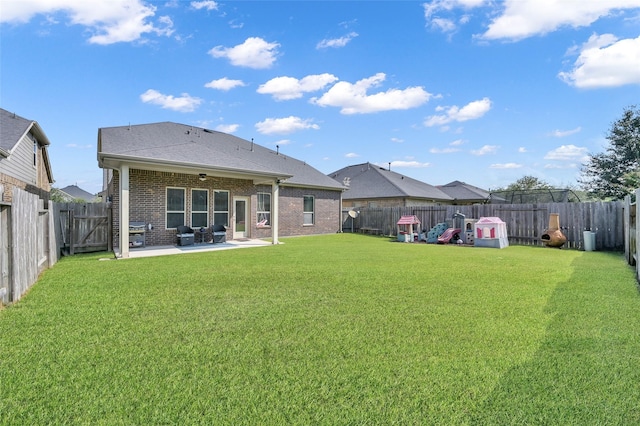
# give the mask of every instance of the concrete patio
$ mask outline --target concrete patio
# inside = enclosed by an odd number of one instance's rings
[[[192,245],[184,246],[171,245],[165,246],[152,246],[136,248],[129,249],[129,259],[136,258],[149,257],[190,253],[234,249],[267,246],[272,244],[271,241],[256,239],[243,239],[241,240],[233,240],[222,243],[196,243]],[[123,259],[117,247],[114,251],[116,258]]]

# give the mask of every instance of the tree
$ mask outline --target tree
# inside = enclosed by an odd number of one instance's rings
[[[546,182],[536,177],[527,175],[508,185],[507,187],[494,190],[494,192],[515,191],[523,191],[537,189],[550,189],[553,187]]]
[[[621,118],[613,123],[606,138],[610,143],[605,152],[591,155],[581,169],[582,177],[579,181],[582,187],[588,194],[601,199],[621,199],[630,194],[640,185],[640,110],[635,106],[630,106],[625,109]]]

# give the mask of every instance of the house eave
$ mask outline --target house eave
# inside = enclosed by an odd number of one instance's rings
[[[328,190],[344,192],[348,189],[345,187],[337,187],[322,185],[318,185],[299,183],[290,183],[283,181],[280,186],[286,187],[299,188],[315,189]]]
[[[99,167],[106,169],[113,169],[118,170],[123,166],[127,166],[131,169],[135,169],[174,173],[195,174],[205,173],[210,176],[250,180],[257,182],[267,182],[282,181],[291,178],[293,175],[236,169],[232,168],[214,167],[207,165],[191,163],[182,163],[173,161],[161,160],[144,160],[134,157],[118,155],[103,155],[99,154],[98,159]]]

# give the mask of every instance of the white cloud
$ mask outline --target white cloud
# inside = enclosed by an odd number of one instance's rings
[[[432,163],[421,163],[417,161],[405,161],[397,160],[391,162],[391,167],[393,168],[397,167],[402,168],[423,168],[430,167]],[[388,166],[388,162],[387,164],[384,166]]]
[[[461,150],[458,148],[431,148],[429,151],[430,153],[435,154],[448,154],[458,152]]]
[[[304,92],[311,92],[320,90],[339,79],[331,74],[325,73],[318,75],[309,75],[300,80],[293,77],[282,76],[274,78],[259,86],[257,92],[263,94],[270,94],[275,100],[287,100],[296,99],[302,97]]]
[[[518,150],[519,153],[524,153],[528,152],[526,148],[524,147],[519,147]]]
[[[578,164],[574,163],[570,163],[566,164],[547,164],[543,167],[546,169],[573,169],[578,168]]]
[[[208,53],[216,58],[228,58],[232,65],[258,69],[263,69],[270,68],[274,63],[278,54],[279,43],[270,43],[258,37],[251,37],[246,39],[243,43],[232,47],[217,46],[211,49]]]
[[[505,0],[503,13],[490,24],[488,29],[481,37],[485,39],[505,39],[518,40],[537,35],[550,33],[562,27],[571,27],[575,28],[588,26],[602,17],[606,17],[616,10],[631,9],[640,7],[638,0],[589,0],[585,1],[569,0]]]
[[[551,132],[549,135],[555,137],[560,138],[572,135],[580,132],[581,131],[581,127],[577,127],[577,128],[569,130],[561,130],[557,129]]]
[[[442,17],[443,12],[450,14],[454,9],[461,8],[467,10],[485,5],[490,0],[433,0],[423,4],[424,16],[428,26],[433,29],[448,33],[456,31],[458,27],[453,17]],[[469,15],[463,15],[457,22],[463,25],[470,21]]]
[[[205,84],[205,87],[224,91],[228,91],[234,88],[238,87],[245,86],[245,83],[241,80],[234,80],[223,77],[225,78],[217,79]]]
[[[572,70],[568,72],[559,72],[558,77],[568,84],[580,88],[616,87],[631,84],[640,84],[640,38],[619,40],[612,34],[595,35],[594,33],[582,47]]]
[[[391,142],[396,143],[403,143],[404,141],[404,140],[400,138],[392,137],[391,140]]]
[[[139,96],[142,102],[160,106],[165,109],[169,109],[181,112],[192,112],[202,103],[202,99],[193,97],[184,92],[180,97],[175,97],[171,95],[165,95],[153,89],[149,89],[144,93]]]
[[[166,16],[158,17],[158,22],[154,24],[150,19],[155,16],[156,7],[139,0],[116,0],[96,2],[92,1],[64,0],[2,0],[2,13],[0,17],[0,22],[26,23],[39,14],[50,14],[60,12],[66,13],[69,17],[71,24],[80,25],[86,27],[92,35],[89,39],[90,43],[105,45],[121,42],[129,42],[141,39],[144,34],[152,34],[168,36],[173,33],[173,24],[170,18]]]
[[[289,145],[293,142],[292,141],[288,139],[282,139],[274,143],[274,145],[282,146]]]
[[[206,0],[204,1],[193,1],[190,3],[191,7],[198,10],[203,9],[205,9],[209,11],[212,10],[217,10],[219,5],[217,2],[210,0]]]
[[[426,127],[441,126],[454,121],[461,122],[480,118],[490,110],[492,104],[489,98],[486,97],[480,100],[474,101],[461,108],[457,106],[447,107],[437,107],[435,111],[446,111],[445,114],[429,116],[424,123]]]
[[[355,158],[359,157],[359,155],[355,153],[349,153],[345,154],[345,157],[348,158]]]
[[[261,122],[256,123],[255,126],[258,131],[263,134],[289,134],[299,130],[312,129],[316,130],[320,128],[317,124],[315,124],[309,119],[303,119],[294,116],[290,116],[285,118],[268,118]]]
[[[233,133],[237,131],[241,125],[237,124],[221,124],[217,126],[216,126],[215,130],[225,133]]]
[[[73,143],[69,143],[71,144],[67,144],[64,146],[68,148],[81,149],[93,149],[93,145],[90,144],[80,145]]]
[[[421,86],[410,87],[403,90],[397,89],[390,89],[386,91],[368,95],[367,91],[371,88],[379,86],[386,78],[385,73],[379,73],[371,77],[360,80],[354,84],[343,81],[337,83],[319,98],[312,98],[311,102],[320,106],[332,106],[341,108],[341,114],[360,114],[394,110],[404,110],[417,107],[428,101],[433,95],[427,92]]]
[[[334,39],[323,39],[316,45],[316,49],[333,48],[338,48],[343,47],[347,44],[354,38],[359,35],[355,32],[350,32],[350,33],[342,37]]]
[[[489,167],[493,169],[516,169],[524,167],[520,164],[516,163],[494,163],[496,164],[491,164]]]
[[[548,152],[544,157],[545,160],[575,161],[585,161],[588,157],[588,152],[587,148],[583,147],[578,147],[574,145],[563,145],[553,150]]]
[[[474,150],[470,151],[472,153],[471,154],[479,156],[495,153],[499,147],[500,146],[492,145],[485,145],[478,150]]]
[[[458,139],[453,141],[448,145],[455,146],[459,146],[464,144],[466,142],[462,139]]]

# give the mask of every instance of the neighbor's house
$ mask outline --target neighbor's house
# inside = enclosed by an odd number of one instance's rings
[[[66,202],[95,202],[98,198],[97,196],[86,191],[76,185],[69,185],[63,188],[58,189],[58,196]]]
[[[453,204],[461,205],[480,204],[484,204],[489,202],[491,197],[491,193],[481,188],[456,180],[444,185],[438,185],[437,188],[453,198]]]
[[[36,121],[27,119],[0,108],[0,188],[0,202],[12,202],[13,188],[19,188],[39,196],[46,206],[48,201],[53,177],[47,149],[50,143],[42,128]]]
[[[278,243],[279,236],[289,236],[334,233],[341,229],[341,198],[344,187],[304,162],[232,135],[188,125],[166,122],[103,128],[98,131],[98,165],[104,169],[105,194],[114,207],[114,247],[119,247],[121,256],[127,257],[129,253],[129,228],[131,221],[146,224],[145,245],[176,245],[176,228],[182,224],[196,229],[221,224],[227,227],[227,239],[256,238],[271,238],[273,243]]]
[[[436,187],[403,175],[382,167],[367,163],[349,166],[329,174],[329,176],[349,189],[343,195],[343,208],[372,207],[396,207],[441,204],[452,204],[452,197]]]

